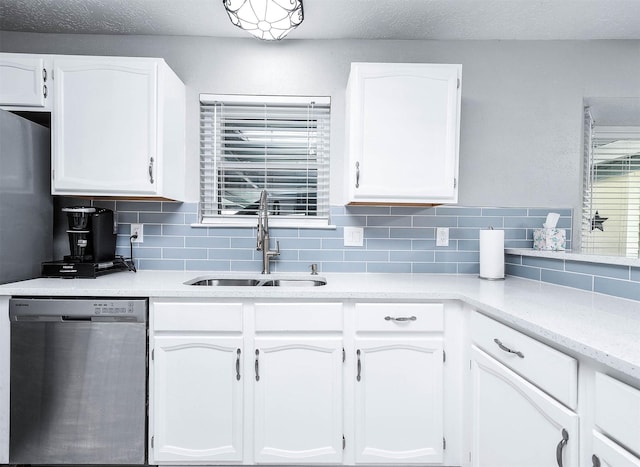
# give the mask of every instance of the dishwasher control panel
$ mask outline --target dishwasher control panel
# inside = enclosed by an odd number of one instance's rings
[[[97,301],[93,303],[94,315],[132,315],[135,311],[135,302],[131,301],[125,301],[120,300],[116,301]]]
[[[21,297],[19,298],[11,298],[9,304],[9,316],[11,321],[18,321],[31,320],[48,321],[101,320],[109,320],[113,321],[122,320],[138,322],[147,322],[148,299],[134,298],[119,298],[103,297],[81,298]]]

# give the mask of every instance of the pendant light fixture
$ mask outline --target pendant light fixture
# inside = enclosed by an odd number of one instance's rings
[[[302,0],[223,0],[223,4],[232,23],[236,26],[263,40],[280,40],[303,21],[303,11]]]

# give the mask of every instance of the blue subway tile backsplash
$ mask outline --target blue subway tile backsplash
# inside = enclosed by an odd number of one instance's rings
[[[449,206],[421,207],[332,206],[330,210],[331,229],[293,229],[271,228],[271,241],[280,240],[281,255],[272,264],[273,272],[307,272],[311,263],[317,263],[319,272],[479,274],[479,230],[491,227],[505,230],[505,248],[532,248],[533,229],[541,227],[549,211],[562,214],[557,226],[567,229],[567,249],[571,249],[572,210],[567,208],[487,207]],[[198,203],[180,203],[153,201],[95,201],[100,205],[116,210],[118,217],[117,254],[129,257],[129,235],[131,223],[144,223],[144,243],[134,245],[133,254],[138,269],[161,270],[226,271],[260,272],[261,268],[261,253],[256,250],[256,229],[232,227],[196,227],[191,225],[198,221]],[[632,299],[640,301],[640,268],[508,255],[505,259],[505,273],[510,275]],[[344,227],[363,227],[363,247],[344,247]],[[450,244],[445,247],[436,246],[436,231],[437,227],[449,227]]]
[[[549,211],[562,212],[561,222],[571,228],[571,210],[564,209],[479,207],[452,206],[420,207],[332,206],[330,210],[332,229],[295,229],[271,228],[271,241],[280,240],[281,255],[272,264],[272,272],[306,272],[310,263],[317,263],[320,272],[408,272],[477,274],[479,270],[479,230],[490,227],[505,229],[505,247],[532,247],[532,229],[540,227]],[[134,245],[134,257],[140,269],[235,271],[261,271],[261,255],[256,250],[256,229],[231,227],[197,227],[190,225],[197,221],[198,203],[180,203],[149,201],[108,201],[105,206],[117,210],[119,226],[118,255],[129,256],[128,236],[131,223],[144,223],[144,243]],[[363,247],[344,247],[344,227],[363,227],[364,238]],[[437,247],[435,239],[437,227],[449,227],[450,246]]]

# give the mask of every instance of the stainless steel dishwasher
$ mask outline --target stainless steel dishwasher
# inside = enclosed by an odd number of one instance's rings
[[[147,299],[97,298],[80,299],[36,298],[11,298],[9,309],[11,338],[10,409],[10,440],[9,463],[14,464],[146,464]]]

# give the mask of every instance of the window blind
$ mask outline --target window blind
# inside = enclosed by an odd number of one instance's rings
[[[269,194],[269,212],[275,225],[305,226],[312,221],[327,225],[329,216],[329,180],[330,104],[328,98],[268,96],[231,96],[201,95],[200,217],[202,223],[235,223],[241,216],[256,216],[261,190],[266,189]]]
[[[585,111],[585,135],[584,188],[581,247],[583,252],[590,253],[638,258],[640,249],[640,127],[597,126],[587,107]]]

